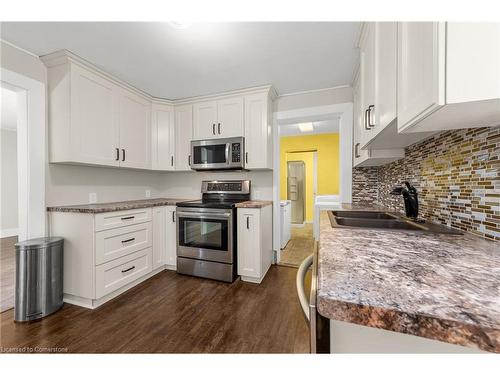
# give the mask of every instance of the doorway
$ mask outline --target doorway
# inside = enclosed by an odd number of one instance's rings
[[[15,122],[15,131],[10,128],[10,134],[2,132],[1,152],[2,163],[1,167],[2,181],[0,226],[2,230],[0,241],[0,311],[14,307],[15,281],[15,242],[31,238],[42,237],[46,235],[45,174],[46,148],[46,117],[45,84],[41,82],[8,69],[0,68],[0,104],[2,119],[2,123],[6,124],[9,117],[11,124]],[[9,185],[3,186],[4,179]]]
[[[0,131],[0,248],[0,312],[6,311],[14,306],[15,285],[15,250],[14,246],[18,239],[19,224],[18,221],[18,178],[17,145],[18,140],[17,131],[17,119],[18,115],[17,106],[17,95],[15,91],[2,86],[0,89],[0,106],[1,110]]]

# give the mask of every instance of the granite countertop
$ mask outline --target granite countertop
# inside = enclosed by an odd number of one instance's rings
[[[424,337],[450,343],[477,348],[487,351],[500,353],[500,247],[498,242],[489,241],[470,234],[455,235],[353,228],[332,228],[327,214],[325,210],[321,214],[320,242],[318,252],[318,280],[317,303],[319,313],[327,318]],[[367,208],[343,205],[343,210],[354,210]],[[370,208],[377,211],[381,207]]]
[[[47,211],[54,212],[90,213],[92,214],[118,211],[135,209],[159,206],[172,205],[176,205],[176,203],[193,200],[195,198],[187,199],[159,198],[152,198],[154,199],[135,200],[115,202],[92,204],[47,207]]]
[[[238,208],[262,208],[269,205],[272,205],[273,201],[259,200],[250,200],[248,201],[240,202],[235,205]]]

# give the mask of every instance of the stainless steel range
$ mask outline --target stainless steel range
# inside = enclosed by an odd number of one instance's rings
[[[237,276],[236,237],[236,203],[250,199],[250,180],[219,180],[219,181],[202,181],[202,200],[177,203],[177,272],[179,273],[230,282],[234,281]]]

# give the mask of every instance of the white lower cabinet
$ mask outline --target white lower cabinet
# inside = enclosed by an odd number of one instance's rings
[[[243,281],[257,283],[261,283],[272,263],[273,256],[272,239],[272,206],[269,205],[262,208],[237,208],[237,267],[238,273]]]
[[[177,263],[177,255],[176,248],[177,244],[176,235],[176,206],[165,206],[166,213],[165,224],[164,226],[166,235],[165,244],[165,265],[167,269],[175,270]]]
[[[166,268],[175,269],[176,259],[176,241],[175,206],[161,206],[157,207],[94,214],[69,212],[50,212],[50,235],[64,237],[64,302],[90,308],[95,308]]]
[[[166,232],[165,227],[166,215],[166,211],[165,207],[154,207],[153,210],[152,220],[153,222],[153,269],[156,269],[165,265],[166,245]]]

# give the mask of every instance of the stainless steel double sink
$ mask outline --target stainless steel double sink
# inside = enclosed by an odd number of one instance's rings
[[[371,229],[394,230],[404,230],[451,234],[463,234],[459,231],[442,225],[429,223],[418,223],[394,213],[379,211],[351,211],[331,210],[328,214],[332,227],[337,228],[362,228]]]

